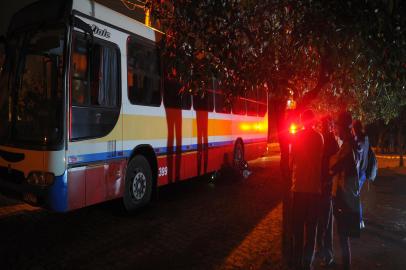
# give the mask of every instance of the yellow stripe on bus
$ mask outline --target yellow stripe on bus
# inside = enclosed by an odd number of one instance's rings
[[[207,133],[208,136],[226,136],[234,134],[232,133],[245,134],[259,134],[266,133],[266,122],[251,122],[237,121],[218,119],[207,119],[202,121],[190,118],[182,118],[180,122],[172,121],[166,117],[160,116],[132,115],[126,114],[120,116],[117,124],[111,133],[105,137],[91,140],[91,142],[105,142],[111,140],[121,140],[121,135],[123,132],[122,140],[144,140],[165,139],[168,135],[170,126],[173,129],[174,137],[176,137],[176,132],[178,128],[181,128],[183,138],[197,137],[198,133],[197,126],[201,127],[205,125],[207,120],[207,131],[202,131]]]

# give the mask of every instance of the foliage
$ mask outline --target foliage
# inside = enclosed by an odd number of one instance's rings
[[[213,75],[219,79],[221,88],[233,95],[258,87],[268,87],[272,96],[282,100],[292,96],[303,106],[310,105],[321,110],[341,109],[347,107],[364,120],[372,121],[378,119],[390,120],[397,117],[406,103],[406,24],[405,20],[406,2],[399,0],[339,0],[335,1],[305,0],[168,0],[151,2],[153,14],[167,34],[164,39],[163,48],[169,65],[176,69],[180,81],[188,88],[198,92],[208,88]]]

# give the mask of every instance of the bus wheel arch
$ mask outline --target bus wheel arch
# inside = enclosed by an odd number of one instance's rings
[[[150,145],[136,147],[132,152],[129,159],[125,175],[125,188],[123,198],[125,208],[129,211],[133,211],[147,204],[151,199],[156,197],[157,181],[157,160],[154,151]]]
[[[147,145],[140,145],[133,149],[133,150],[129,158],[129,162],[137,155],[141,155],[145,157],[148,161],[151,167],[153,179],[156,188],[158,176],[158,163],[157,158],[155,152],[152,147],[153,146]]]

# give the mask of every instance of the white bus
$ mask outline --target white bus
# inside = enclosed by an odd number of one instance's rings
[[[165,75],[157,41],[160,35],[156,30],[100,4],[88,0],[56,1],[46,1],[37,2],[17,12],[11,21],[5,41],[6,55],[0,76],[0,190],[8,194],[20,196],[23,200],[40,205],[59,212],[64,212],[121,197],[126,208],[131,211],[148,203],[158,187],[164,185],[218,170],[225,164],[256,158],[265,152],[267,140],[267,90],[258,89],[243,97],[236,97],[229,107],[224,96],[214,81],[204,96],[186,94],[178,95],[179,85]]]

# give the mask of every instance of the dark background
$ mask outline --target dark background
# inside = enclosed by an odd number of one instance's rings
[[[0,1],[0,35],[4,35],[6,34],[9,22],[14,13],[20,9],[38,0],[6,0],[8,1],[2,0],[4,1]],[[95,0],[95,1],[103,4],[115,10],[142,22],[144,21],[144,16],[143,11],[138,9],[131,11],[124,7],[122,3],[118,0]]]
[[[20,9],[25,6],[33,2],[35,2],[35,0],[13,0],[11,1],[0,1],[0,35],[5,35],[6,32],[8,27],[9,22],[13,14]]]

